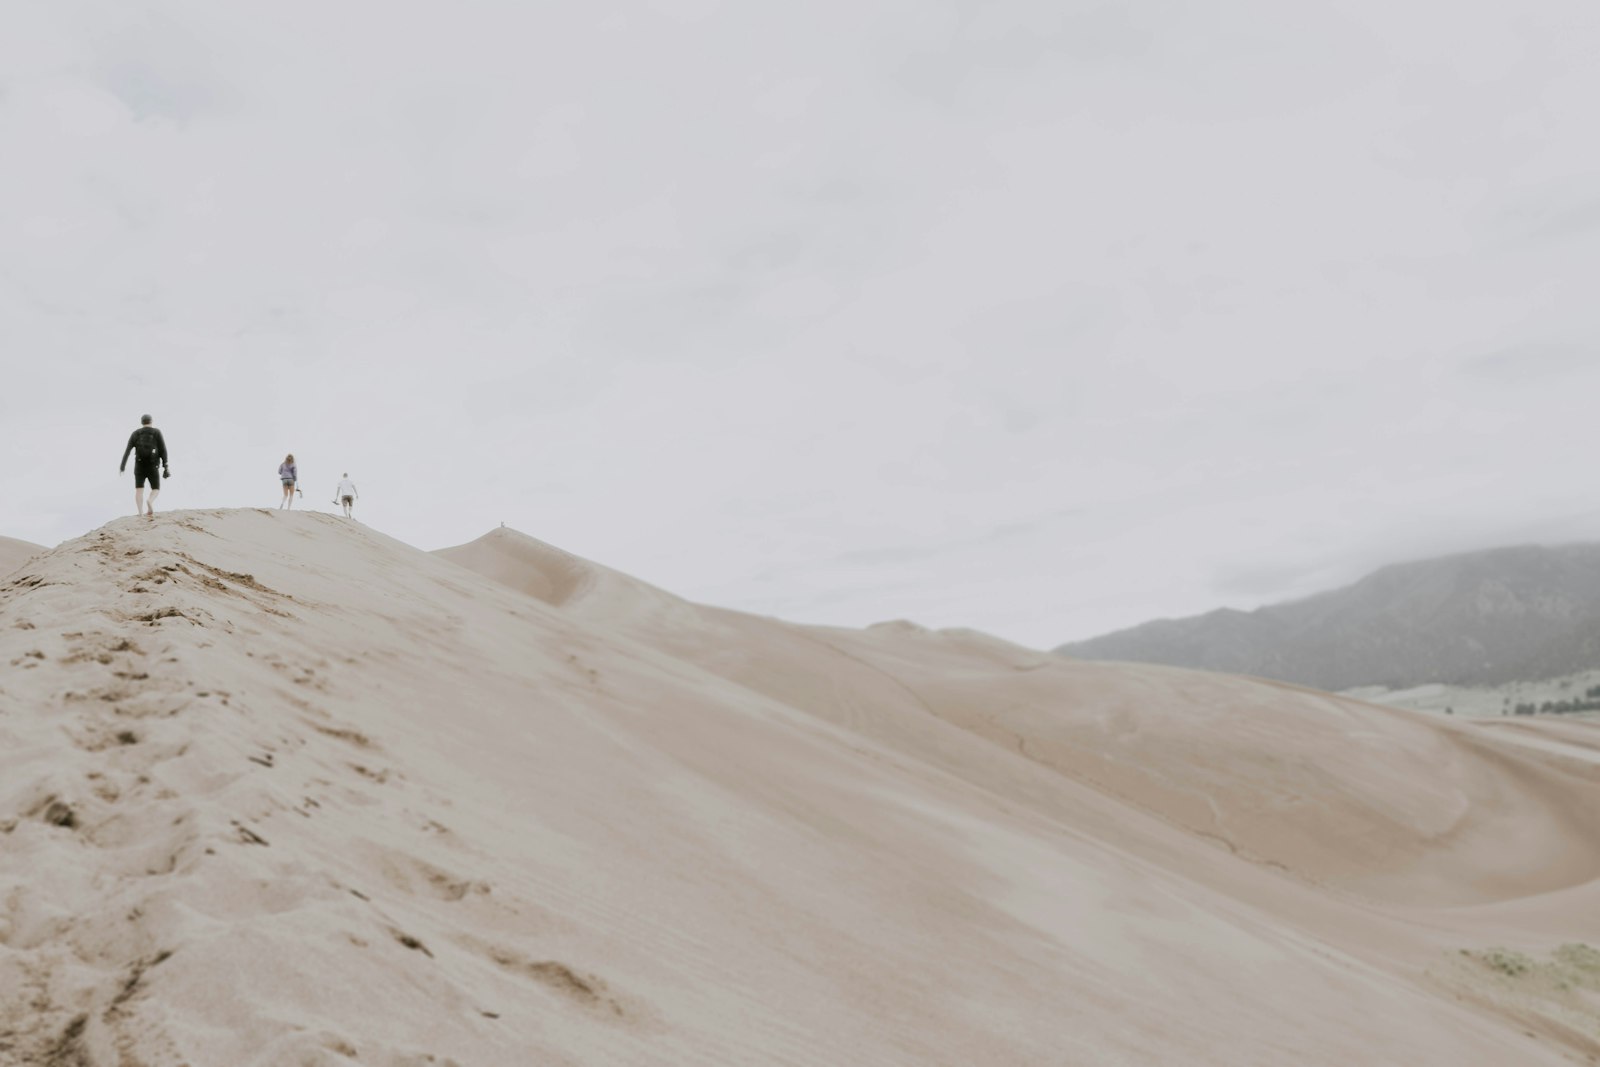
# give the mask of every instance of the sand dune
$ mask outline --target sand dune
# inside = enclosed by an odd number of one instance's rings
[[[1564,762],[1491,742],[1478,729],[1278,683],[1149,665],[1077,663],[970,632],[932,632],[905,622],[858,631],[805,627],[694,605],[509,530],[499,530],[471,545],[437,553],[518,589],[554,570],[583,577],[574,585],[606,592],[596,621],[771,697],[931,758],[930,716],[1191,830],[1244,857],[1313,881],[1392,901],[1434,905],[1475,904],[1550,891],[1600,880],[1600,778]],[[950,770],[971,777],[972,753],[959,748]]]
[[[1600,938],[1592,881],[1593,826],[1556,809],[1593,805],[1595,780],[1582,761],[1334,698],[1234,679],[1064,663],[983,637],[890,626],[859,632],[800,627],[699,607],[506,530],[437,558],[329,515],[228,510],[121,520],[32,560],[0,587],[0,1063],[76,1065],[567,1064],[1560,1064],[1600,1047],[1583,1006],[1590,957],[1556,943]]]
[[[28,559],[44,550],[43,546],[12,538],[0,536],[0,577],[8,575]]]

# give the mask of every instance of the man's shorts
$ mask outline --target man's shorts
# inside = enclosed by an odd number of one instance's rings
[[[139,459],[135,461],[134,477],[136,488],[143,488],[148,480],[150,488],[154,491],[160,489],[160,469],[158,460],[145,460]]]
[[[341,498],[341,501],[344,506],[352,506],[354,502],[354,497],[347,495]]]

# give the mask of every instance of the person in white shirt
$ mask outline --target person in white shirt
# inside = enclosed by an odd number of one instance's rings
[[[351,517],[353,502],[359,498],[359,494],[347,471],[339,482],[335,495],[335,503],[342,505],[345,518]]]

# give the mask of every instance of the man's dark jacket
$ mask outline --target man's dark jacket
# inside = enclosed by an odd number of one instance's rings
[[[164,468],[168,465],[168,454],[161,431],[153,426],[140,426],[130,436],[119,469],[125,471],[128,455],[137,451],[138,462],[142,463],[153,451]]]

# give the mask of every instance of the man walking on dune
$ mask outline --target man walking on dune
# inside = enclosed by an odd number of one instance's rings
[[[135,455],[135,486],[136,514],[154,515],[153,504],[160,491],[162,476],[170,477],[167,451],[161,431],[152,425],[152,417],[147,414],[142,416],[140,426],[130,435],[119,470],[125,473],[129,454]],[[144,499],[144,487],[148,481],[150,491],[148,506]]]
[[[353,503],[359,498],[359,494],[354,483],[346,471],[336,489],[334,502],[342,505],[344,517],[351,518]]]

